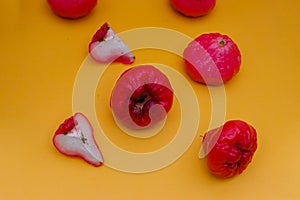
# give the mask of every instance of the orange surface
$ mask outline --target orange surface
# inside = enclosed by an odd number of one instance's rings
[[[0,75],[1,95],[1,140],[0,193],[1,199],[132,199],[300,199],[299,183],[300,177],[299,141],[300,125],[300,62],[299,17],[300,2],[291,0],[281,1],[277,0],[269,1],[249,0],[241,2],[231,0],[225,1],[217,1],[216,7],[209,15],[195,19],[184,17],[173,10],[167,1],[155,0],[145,2],[136,0],[122,1],[99,1],[97,6],[90,15],[78,20],[67,20],[54,15],[49,8],[45,0],[36,0],[24,1],[13,0],[0,2],[1,35],[0,39],[1,71]],[[242,62],[241,69],[237,76],[225,86],[226,96],[226,119],[243,119],[254,126],[258,133],[258,149],[251,163],[243,174],[230,179],[221,180],[214,177],[207,171],[205,159],[199,159],[198,154],[201,144],[201,135],[208,129],[211,118],[211,103],[209,93],[205,86],[192,82],[185,73],[181,57],[168,52],[152,49],[139,49],[133,52],[138,56],[134,65],[112,64],[99,83],[95,99],[97,118],[110,139],[119,146],[129,151],[143,152],[152,151],[168,143],[174,136],[179,125],[181,111],[177,102],[163,131],[169,134],[165,136],[161,134],[149,139],[135,139],[119,133],[110,114],[108,105],[109,91],[113,86],[112,82],[125,68],[144,63],[159,63],[169,66],[180,73],[191,85],[196,94],[200,109],[200,118],[197,134],[188,150],[175,162],[162,169],[147,173],[136,174],[119,171],[107,166],[96,168],[79,159],[66,157],[57,152],[50,140],[59,124],[73,113],[73,89],[78,73],[87,54],[87,46],[93,34],[104,21],[108,21],[117,33],[144,27],[153,27],[164,28],[182,33],[192,38],[207,32],[218,32],[229,35],[238,45],[242,54]],[[147,40],[151,35],[139,35],[135,38]],[[163,36],[161,44],[169,39]],[[176,45],[176,41],[166,42]],[[99,134],[95,133],[98,141]]]

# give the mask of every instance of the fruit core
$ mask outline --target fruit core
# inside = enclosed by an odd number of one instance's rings
[[[136,98],[132,97],[130,98],[131,102],[133,105],[135,109],[133,110],[140,112],[142,112],[144,105],[145,105],[151,102],[152,100],[152,96],[148,93],[150,92],[145,91],[142,95]]]
[[[68,133],[67,132],[67,136],[72,137],[78,138],[83,142],[81,143],[87,144],[87,139],[88,138],[84,137],[84,135],[82,131],[78,125],[77,121],[75,121],[76,126]]]

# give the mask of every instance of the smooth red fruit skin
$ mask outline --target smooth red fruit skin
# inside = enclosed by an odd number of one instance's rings
[[[136,129],[147,127],[150,123],[154,124],[158,122],[164,118],[165,114],[169,112],[172,106],[173,102],[173,90],[169,81],[167,77],[161,72],[157,69],[151,65],[142,65],[133,67],[123,72],[120,77],[117,81],[115,86],[112,92],[111,101],[111,107],[114,114],[117,119],[129,128]],[[149,115],[150,108],[155,105],[160,105],[165,109],[165,113],[160,112],[154,113],[151,119]],[[143,104],[142,108],[137,105],[139,104]]]
[[[209,85],[219,85],[227,82],[230,80],[239,72],[241,63],[241,54],[239,48],[229,36],[218,33],[209,33],[201,35],[191,42],[187,46],[184,51],[183,56],[185,63],[185,67],[188,74],[194,81],[204,84]]]
[[[59,127],[55,133],[55,135],[60,134],[66,134],[72,130],[75,126],[76,125],[74,119],[74,117],[72,116],[70,117],[63,122]]]
[[[82,17],[90,13],[94,8],[97,4],[97,0],[47,0],[48,3],[53,11],[53,12],[62,17],[67,18],[74,19]]]
[[[175,10],[176,10],[186,16],[191,17],[199,17],[207,14],[212,11],[215,6],[216,2],[216,0],[170,0],[170,2]]]
[[[211,139],[216,132],[221,131],[218,139],[216,143],[211,150],[207,153],[207,165],[211,173],[220,178],[229,178],[242,173],[247,167],[252,160],[254,154],[257,148],[257,135],[256,131],[252,126],[245,122],[240,120],[232,120],[227,122],[222,126],[207,132],[203,138],[203,142],[204,148],[208,148],[209,144],[205,143]]]
[[[131,58],[127,56],[123,56],[125,55],[119,57],[114,61],[116,62],[120,62],[124,64],[132,64],[134,62],[135,58],[136,57]]]
[[[102,25],[101,25],[100,29],[94,34],[90,43],[92,43],[96,41],[103,41],[110,27],[109,26],[107,22],[106,22]]]

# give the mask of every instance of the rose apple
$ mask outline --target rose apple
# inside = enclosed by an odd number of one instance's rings
[[[216,2],[216,0],[170,0],[170,2],[174,9],[186,16],[191,17],[199,17],[207,14],[212,11],[215,6]]]
[[[54,12],[55,13],[60,16],[66,18],[74,19],[82,17],[90,13],[94,8],[97,4],[97,0],[47,0],[47,1],[51,8]]]
[[[65,120],[59,127],[55,133],[53,137],[53,143],[57,150],[63,154],[69,156],[80,157],[89,163],[97,167],[103,165],[103,158],[99,148],[94,138],[93,129],[87,118],[81,113],[76,113],[75,115]]]
[[[245,122],[240,120],[230,120],[232,121],[227,121],[224,125],[218,128],[208,131],[205,135],[203,139],[203,149],[207,155],[207,164],[210,172],[220,178],[227,178],[232,177],[243,172],[247,167],[252,160],[254,154],[257,148],[257,135],[256,131],[252,126]]]
[[[91,42],[89,44],[89,52],[92,58],[96,61],[101,63],[120,62],[126,64],[130,64],[134,62],[135,58],[135,57],[129,49],[127,45],[123,42],[108,24],[109,23],[104,23],[100,28],[94,35],[92,38]]]
[[[117,81],[111,95],[111,106],[113,114],[116,120],[128,128],[135,129],[139,129],[149,127],[164,119],[171,108],[173,103],[173,90],[167,77],[158,69],[151,65],[139,65],[131,68],[122,73],[122,74]]]
[[[233,40],[226,35],[223,35],[219,33],[209,33],[207,34],[203,34],[198,37],[192,41],[187,46],[184,51],[183,56],[185,63],[186,71],[194,81],[209,85],[219,85],[224,83],[230,80],[239,72],[241,63],[241,55],[238,47],[233,41]]]

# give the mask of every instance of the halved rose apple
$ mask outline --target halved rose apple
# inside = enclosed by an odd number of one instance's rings
[[[128,47],[119,37],[108,24],[106,21],[94,35],[90,43],[89,44],[89,52],[92,58],[96,61],[102,63],[120,62],[126,64],[130,64],[134,62],[135,58],[135,57]]]
[[[65,120],[59,127],[55,133],[53,139],[53,143],[57,150],[63,154],[69,156],[80,157],[89,163],[97,167],[103,165],[103,157],[99,148],[94,138],[93,129],[90,123],[86,117],[81,113],[76,113],[75,115]]]

